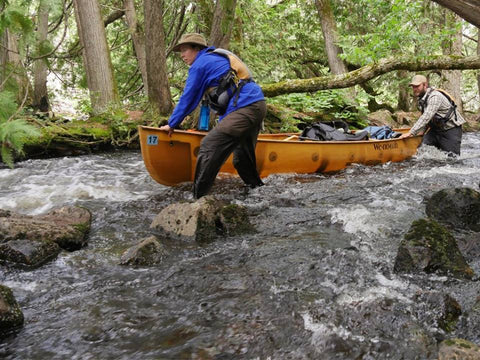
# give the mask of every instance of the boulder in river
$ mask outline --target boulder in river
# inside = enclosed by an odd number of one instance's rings
[[[400,244],[395,262],[394,269],[395,273],[414,273],[423,271],[427,273],[437,273],[443,275],[451,275],[457,278],[472,279],[474,272],[466,262],[453,236],[445,227],[433,220],[427,219],[420,219],[413,222],[409,230]]]
[[[480,193],[470,188],[454,188],[450,189],[444,189],[437,192],[430,197],[426,202],[426,212],[428,216],[444,224],[457,229],[467,229],[475,231],[480,231]]]
[[[66,206],[52,210],[45,214],[34,216],[20,214],[4,210],[0,210],[0,243],[21,239],[35,241],[48,241],[57,243],[61,248],[71,251],[79,249],[86,245],[91,223],[91,214],[89,210],[85,208],[76,206]]]
[[[473,343],[464,339],[455,338],[453,339],[448,339],[441,342],[439,347],[438,360],[476,360],[480,359],[480,347]]]
[[[18,304],[13,295],[11,289],[5,286],[0,284],[0,339],[2,339],[18,329],[23,326],[24,318],[23,314]]]
[[[138,244],[126,250],[123,254],[121,258],[120,264],[123,265],[149,266],[154,265],[161,263],[164,258],[168,256],[168,252],[164,245],[160,243],[157,237],[151,236],[144,239]]]
[[[246,209],[240,205],[228,204],[211,196],[206,196],[192,203],[178,203],[172,204],[163,209],[154,219],[150,227],[159,230],[175,238],[202,243],[211,241],[219,235],[238,235],[253,232],[254,229],[249,220]]]
[[[16,240],[11,240],[0,244],[0,261],[7,264],[29,268],[36,268],[53,259],[56,258],[61,249],[57,244],[51,241],[39,241],[33,240],[20,239]]]

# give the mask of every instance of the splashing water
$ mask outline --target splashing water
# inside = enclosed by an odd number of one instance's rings
[[[25,326],[20,333],[0,342],[0,357],[8,359],[91,359],[110,358],[133,359],[333,359],[436,358],[437,339],[459,336],[480,344],[480,332],[466,320],[448,335],[438,325],[439,309],[432,300],[449,293],[468,312],[480,292],[479,282],[456,280],[434,275],[398,276],[392,270],[399,243],[413,220],[425,217],[424,198],[443,188],[465,186],[479,190],[480,173],[480,135],[465,133],[461,157],[452,160],[432,147],[422,147],[414,158],[401,163],[389,163],[372,167],[354,165],[334,175],[272,175],[265,179],[266,186],[246,191],[237,177],[221,176],[211,192],[221,198],[247,207],[256,234],[221,239],[201,247],[176,243],[170,256],[159,266],[148,268],[131,268],[118,265],[121,252],[151,234],[149,226],[154,216],[167,204],[191,199],[190,185],[168,188],[154,183],[149,176],[137,151],[57,159],[27,161],[17,164],[15,169],[0,169],[0,208],[28,214],[39,214],[66,203],[87,206],[94,213],[88,247],[72,253],[62,252],[57,259],[31,272],[0,267],[0,282],[11,287],[25,315]],[[480,258],[469,252],[465,258],[476,273],[480,274]]]

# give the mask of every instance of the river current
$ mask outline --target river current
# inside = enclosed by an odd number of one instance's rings
[[[27,161],[16,164],[14,169],[0,168],[0,208],[33,215],[67,204],[82,205],[92,210],[93,219],[88,246],[78,251],[60,253],[57,259],[37,269],[29,271],[0,267],[0,283],[11,288],[25,315],[25,326],[19,333],[0,342],[0,358],[11,359],[416,359],[436,359],[438,342],[449,337],[462,337],[480,345],[479,328],[464,315],[450,334],[439,328],[440,299],[447,294],[457,300],[466,315],[480,293],[480,282],[454,279],[435,275],[397,275],[392,272],[398,246],[413,221],[426,216],[424,198],[444,188],[468,186],[480,192],[480,134],[466,133],[463,140],[461,158],[451,159],[432,147],[422,147],[414,158],[401,163],[389,163],[372,167],[355,165],[333,175],[273,175],[265,179],[266,186],[252,190],[244,188],[239,178],[220,175],[211,194],[247,207],[251,221],[258,231],[254,234],[220,239],[203,247],[167,242],[170,254],[162,264],[154,267],[133,268],[119,265],[120,255],[129,247],[152,234],[149,226],[154,216],[170,203],[192,199],[189,184],[168,188],[154,182],[149,176],[138,151]],[[456,237],[467,261],[478,276],[480,272],[480,235],[457,232]]]

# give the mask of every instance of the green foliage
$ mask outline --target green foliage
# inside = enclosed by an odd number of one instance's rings
[[[13,120],[9,120],[0,122],[0,133],[1,155],[2,161],[10,167],[13,168],[14,153],[23,154],[23,147],[28,137],[36,137],[40,136],[39,130],[22,119],[17,119]]]
[[[280,104],[287,107],[306,114],[323,113],[329,113],[337,118],[346,120],[356,118],[358,114],[356,107],[349,105],[350,101],[347,99],[343,90],[327,90],[314,93],[299,94],[297,93],[279,96],[269,101],[273,104]]]

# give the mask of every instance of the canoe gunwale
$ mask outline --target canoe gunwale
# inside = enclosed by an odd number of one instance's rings
[[[259,134],[258,141],[267,142],[279,143],[306,144],[319,144],[326,145],[330,144],[334,145],[343,144],[370,144],[373,142],[386,142],[403,140],[398,138],[382,139],[373,139],[363,140],[345,141],[331,140],[327,141],[317,140],[299,140],[293,139],[286,141],[282,139],[275,139],[272,137],[283,137],[285,138],[294,135],[299,135],[299,133],[280,133],[278,134]],[[195,130],[175,130],[171,138],[172,141],[176,140],[177,136],[174,135],[185,135],[189,136],[204,137],[209,133]],[[155,127],[143,126],[138,127],[143,129],[157,132],[162,131]],[[403,132],[409,129],[401,129],[394,129],[394,131],[399,132]],[[414,137],[422,137],[418,135]]]

